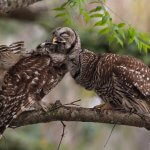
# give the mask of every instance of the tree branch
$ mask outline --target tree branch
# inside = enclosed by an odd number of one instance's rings
[[[6,13],[16,10],[16,9],[26,7],[39,1],[43,1],[41,0],[0,0],[0,13]]]
[[[90,122],[105,123],[114,124],[125,125],[129,126],[142,127],[150,129],[150,118],[145,122],[143,119],[135,114],[124,113],[116,111],[111,111],[113,110],[106,112],[102,112],[98,110],[93,110],[92,108],[72,107],[66,106],[62,106],[57,109],[54,109],[53,112],[50,108],[49,111],[47,113],[42,110],[35,111],[29,112],[25,112],[21,114],[18,118],[11,123],[11,126],[15,126],[18,127],[28,125],[30,124],[43,123],[54,121],[73,121]],[[51,105],[51,107],[52,109],[54,105]]]

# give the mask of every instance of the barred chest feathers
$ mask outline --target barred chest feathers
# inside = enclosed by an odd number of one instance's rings
[[[79,59],[80,64],[79,64],[78,68],[80,68],[80,69],[76,74],[74,77],[75,81],[81,85],[82,86],[89,90],[93,90],[93,88],[96,92],[96,90],[104,87],[106,83],[108,83],[109,82],[112,71],[112,68],[109,61],[103,59],[107,59],[108,58],[100,54],[98,55],[93,53],[93,52],[86,50],[83,51],[85,52],[81,52]]]

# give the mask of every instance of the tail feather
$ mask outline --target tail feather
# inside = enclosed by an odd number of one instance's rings
[[[136,114],[144,120],[146,124],[150,121],[150,102],[145,101],[141,100],[142,101],[137,101],[136,105],[135,106],[137,113]],[[149,128],[147,128],[145,129],[150,130],[150,127],[147,127]]]
[[[2,113],[0,115],[0,139],[1,137],[2,136],[4,132],[10,124],[13,119],[13,116],[11,112],[9,113],[7,113],[6,108],[4,112],[3,110]]]
[[[0,118],[1,119],[0,122],[0,140],[1,138],[1,137],[6,129],[8,128],[13,119],[13,117],[9,115],[5,116],[2,115]]]

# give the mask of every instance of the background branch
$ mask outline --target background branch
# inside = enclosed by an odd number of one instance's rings
[[[66,106],[62,106],[59,108],[52,111],[50,108],[49,111],[46,113],[41,110],[30,112],[25,112],[21,114],[18,118],[11,123],[11,126],[15,126],[18,127],[28,125],[30,124],[43,123],[54,121],[75,121],[88,122],[107,123],[113,124],[126,125],[131,126],[149,128],[150,130],[150,120],[149,118],[146,122],[138,116],[134,114],[124,113],[116,111],[114,111],[102,112],[98,110],[94,110],[91,108],[73,107]]]
[[[0,13],[7,13],[13,11],[17,9],[26,7],[39,1],[43,1],[41,0],[0,0]]]

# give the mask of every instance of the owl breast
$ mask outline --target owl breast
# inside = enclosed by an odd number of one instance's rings
[[[91,52],[88,52],[88,54],[85,50],[85,52],[81,53],[79,61],[81,63],[80,66],[80,71],[79,69],[77,73],[76,71],[76,75],[74,77],[75,81],[82,86],[89,90],[90,90],[94,89],[95,85],[94,87],[94,80],[95,76],[94,76],[96,72],[96,66],[98,59],[98,57]]]

